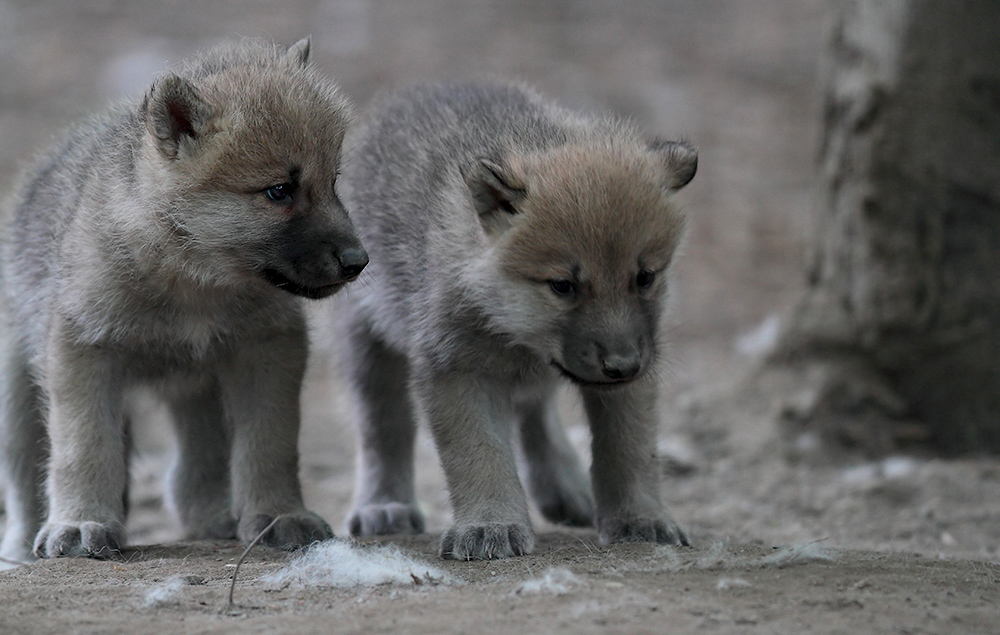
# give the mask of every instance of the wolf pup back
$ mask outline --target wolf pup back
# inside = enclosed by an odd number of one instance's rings
[[[368,257],[333,189],[351,106],[333,83],[308,64],[309,42],[304,40],[287,49],[250,40],[215,50],[157,78],[143,97],[76,126],[26,174],[14,199],[2,251],[4,316],[0,460],[7,482],[7,527],[0,551],[5,558],[111,554],[124,542],[130,392],[139,385],[152,388],[166,401],[177,432],[178,452],[169,475],[168,501],[188,537],[237,537],[248,542],[277,516],[282,517],[264,540],[278,546],[298,546],[333,535],[325,521],[304,507],[296,470],[300,388],[308,351],[302,299],[328,296],[359,275]]]
[[[499,558],[531,552],[534,540],[512,442],[519,438],[527,489],[545,518],[574,525],[596,525],[602,542],[649,541],[683,544],[688,540],[660,501],[659,475],[655,459],[660,322],[684,219],[672,199],[695,175],[698,153],[685,143],[649,138],[615,118],[590,118],[562,109],[519,84],[461,83],[413,87],[381,101],[347,145],[352,148],[341,180],[343,197],[372,256],[372,266],[351,293],[351,375],[361,405],[359,477],[349,531],[362,535],[422,531],[424,524],[413,488],[413,437],[418,413],[430,423],[448,484],[455,522],[440,542],[443,557],[462,559]],[[557,383],[565,379],[580,389],[593,437],[593,458],[589,480],[557,419],[553,396]]]

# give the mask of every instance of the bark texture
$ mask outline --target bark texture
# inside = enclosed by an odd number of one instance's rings
[[[940,449],[1000,451],[1000,3],[987,0],[853,0],[844,2],[829,45],[817,225],[808,267],[810,289],[785,339],[783,353],[797,363],[825,366],[823,388],[806,407],[786,409],[786,421],[806,425],[825,419],[825,432],[862,442],[923,432]]]

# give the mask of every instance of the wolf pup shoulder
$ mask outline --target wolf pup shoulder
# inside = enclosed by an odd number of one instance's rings
[[[615,118],[589,118],[560,108],[519,84],[488,82],[416,86],[384,99],[349,140],[340,192],[372,257],[372,264],[351,292],[349,358],[361,411],[359,477],[349,531],[362,535],[423,531],[424,521],[414,497],[412,440],[418,413],[428,420],[447,479],[455,523],[440,541],[443,558],[488,559],[530,553],[534,543],[525,493],[518,477],[517,456],[523,457],[526,486],[545,518],[578,526],[596,523],[602,542],[645,541],[686,544],[687,539],[662,504],[656,459],[659,329],[668,287],[668,272],[682,234],[683,219],[672,196],[696,174],[697,152],[685,143],[648,138]],[[552,392],[562,378],[579,387],[594,440],[590,480],[558,421]]]
[[[247,542],[280,515],[265,540],[277,546],[298,546],[333,535],[323,519],[304,508],[297,472],[300,388],[307,357],[307,335],[301,299],[328,296],[359,275],[368,257],[333,189],[351,106],[335,85],[308,64],[309,44],[305,39],[288,49],[250,41],[214,50],[157,79],[142,99],[122,105],[73,129],[28,171],[14,198],[2,254],[4,318],[0,460],[7,483],[7,527],[0,552],[7,559],[77,555],[106,556],[122,546],[127,497],[129,404],[137,386],[151,387],[165,399],[176,427],[179,451],[170,472],[168,501],[189,537],[237,537]]]

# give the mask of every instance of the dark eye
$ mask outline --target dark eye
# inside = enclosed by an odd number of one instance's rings
[[[639,289],[647,289],[652,285],[655,279],[655,273],[648,270],[641,270],[636,277],[636,284]]]
[[[576,290],[574,283],[568,280],[553,280],[548,282],[551,289],[557,296],[570,297],[575,296]]]
[[[286,202],[292,199],[293,187],[290,183],[283,183],[267,188],[264,192],[268,199],[274,202]]]

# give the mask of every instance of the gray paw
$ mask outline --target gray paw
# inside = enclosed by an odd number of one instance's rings
[[[276,523],[261,540],[263,544],[287,550],[291,550],[334,537],[334,533],[328,524],[315,513],[304,510],[299,512],[281,514]],[[238,526],[237,535],[241,542],[247,545],[275,519],[275,515],[257,514],[241,520]]]
[[[588,527],[594,525],[594,506],[593,499],[589,491],[573,490],[547,492],[546,496],[536,496],[536,504],[544,517],[550,522],[578,527]]]
[[[207,497],[203,497],[199,500],[186,500],[182,501],[170,500],[170,506],[184,530],[185,538],[196,540],[218,540],[233,539],[237,537],[237,524],[231,512],[231,506],[228,500],[217,500]]]
[[[84,556],[105,559],[120,554],[120,548],[125,540],[125,530],[119,523],[101,523],[89,521],[83,521],[78,523],[46,523],[39,532],[34,543],[34,554],[41,558],[69,556]]]
[[[536,458],[527,460],[527,483],[528,489],[538,509],[547,520],[554,523],[572,526],[587,527],[594,525],[595,508],[590,479],[580,464],[579,459],[566,440],[567,447],[562,449],[553,447],[548,458],[544,460]]]
[[[479,560],[498,559],[529,554],[534,550],[534,535],[530,526],[518,523],[509,524],[489,523],[478,525],[463,525],[449,529],[442,535],[440,554],[442,558],[460,560]]]
[[[423,533],[425,525],[424,517],[415,506],[395,503],[373,504],[360,507],[352,513],[348,520],[348,528],[351,535],[358,536],[373,536],[395,534],[416,534]]]
[[[195,540],[229,540],[237,537],[237,523],[228,513],[210,520],[204,519],[196,523],[191,523],[186,532],[187,538]]]
[[[675,522],[668,518],[606,518],[598,521],[599,540],[603,544],[627,542],[652,542],[682,546],[689,546],[690,542],[685,532]]]

